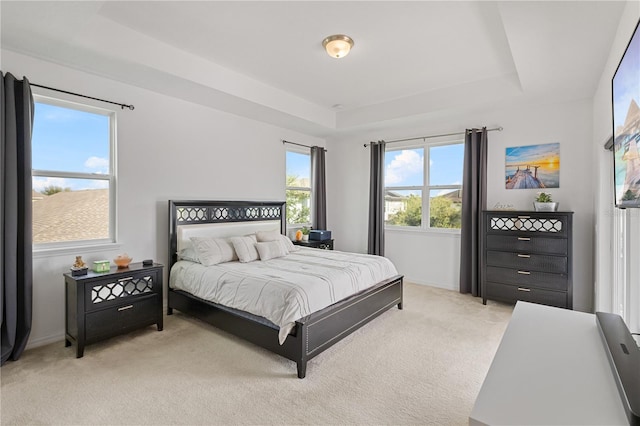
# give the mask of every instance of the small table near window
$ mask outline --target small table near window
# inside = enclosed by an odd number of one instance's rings
[[[334,239],[328,240],[319,240],[297,241],[293,241],[293,244],[305,247],[321,249],[330,250],[334,250]]]
[[[163,330],[163,265],[159,264],[144,266],[140,263],[132,263],[126,268],[111,267],[110,271],[102,273],[89,272],[81,276],[73,276],[69,273],[64,273],[66,306],[65,323],[65,346],[76,345],[76,358],[82,358],[85,345],[156,323],[158,331]]]

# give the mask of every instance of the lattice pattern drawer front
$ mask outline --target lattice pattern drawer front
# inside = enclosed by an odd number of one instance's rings
[[[489,231],[509,231],[524,232],[557,233],[564,233],[564,221],[560,218],[547,218],[522,216],[516,217],[501,217],[491,217],[489,224]]]
[[[121,278],[115,280],[103,281],[92,286],[90,294],[90,302],[94,305],[112,301],[116,301],[120,299],[133,296],[152,292],[154,278],[150,275],[132,276]]]

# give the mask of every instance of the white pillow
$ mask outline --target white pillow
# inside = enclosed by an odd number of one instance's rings
[[[233,237],[230,239],[233,246],[240,262],[245,263],[257,260],[259,259],[259,255],[255,245],[257,241],[255,235],[249,235],[247,236],[237,237]]]
[[[300,247],[293,244],[292,242],[287,236],[280,234],[279,237],[279,241],[284,245],[288,253],[294,252],[300,250]]]
[[[178,260],[184,260],[193,262],[200,263],[200,261],[194,248],[192,247],[188,247],[181,249],[178,253]]]
[[[237,255],[231,242],[225,239],[219,238],[195,237],[190,237],[191,240],[197,254],[199,260],[204,266],[209,266],[238,259]]]
[[[259,242],[263,242],[276,241],[279,237],[279,235],[281,235],[279,231],[274,229],[275,230],[267,231],[257,231],[256,233],[257,241]]]
[[[260,260],[265,261],[271,259],[285,256],[288,254],[284,246],[280,240],[277,241],[261,242],[256,243],[255,246],[260,256]]]

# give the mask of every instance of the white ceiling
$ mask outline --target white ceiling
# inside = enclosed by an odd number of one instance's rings
[[[33,55],[110,78],[252,118],[320,136],[377,126],[384,122],[407,121],[448,110],[482,108],[488,105],[509,105],[515,102],[550,102],[591,97],[597,87],[625,2],[595,1],[492,2],[488,1],[282,1],[224,1],[76,1],[1,1],[2,48]],[[322,38],[335,33],[345,33],[356,41],[349,56],[339,60],[327,56],[321,45]]]

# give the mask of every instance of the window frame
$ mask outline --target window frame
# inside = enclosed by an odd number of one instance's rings
[[[104,180],[108,182],[109,188],[109,237],[97,239],[65,241],[57,241],[42,243],[33,243],[33,251],[43,253],[52,252],[62,252],[79,247],[117,245],[117,168],[116,111],[70,100],[33,93],[34,103],[40,103],[109,117],[109,170],[108,174],[96,173],[70,172],[34,169],[32,164],[31,171],[32,178],[37,177],[67,178],[93,180]]]
[[[286,191],[290,190],[309,191],[309,204],[310,206],[309,223],[297,223],[293,224],[288,222],[286,223],[287,229],[299,229],[305,227],[311,228],[313,207],[313,187],[311,177],[311,155],[310,148],[302,147],[295,145],[290,145],[285,148],[285,202],[287,202]],[[287,153],[290,152],[309,156],[310,175],[309,176],[309,187],[291,186],[287,186],[286,182],[287,176]]]
[[[424,140],[421,142],[406,142],[385,146],[385,157],[390,152],[423,148],[423,182],[422,186],[387,186],[385,181],[384,192],[405,190],[418,191],[422,191],[422,207],[421,226],[392,225],[385,222],[385,230],[396,231],[419,232],[430,232],[452,234],[460,234],[460,228],[445,228],[431,227],[430,222],[430,194],[432,190],[437,190],[450,189],[463,191],[462,181],[460,185],[430,185],[430,148],[441,146],[454,145],[464,145],[464,139],[457,137],[445,139],[441,138],[428,142]]]

